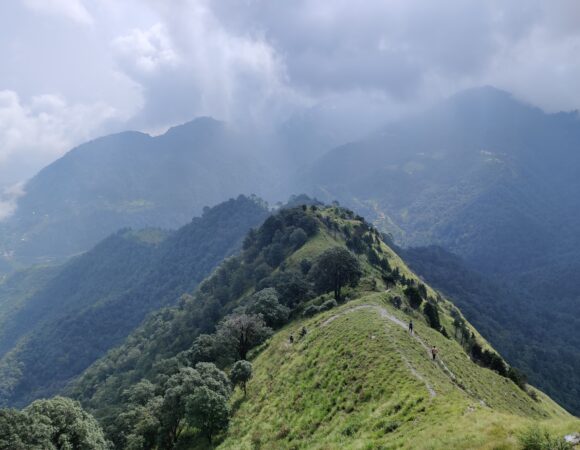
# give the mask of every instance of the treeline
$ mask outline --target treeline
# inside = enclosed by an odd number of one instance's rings
[[[119,348],[112,351],[88,370],[70,391],[94,412],[117,448],[129,448],[128,435],[136,442],[146,441],[164,448],[168,435],[162,418],[163,404],[172,384],[167,382],[185,371],[198,370],[199,364],[213,364],[216,370],[230,371],[231,382],[244,381],[242,362],[250,358],[252,349],[265,341],[273,331],[299,315],[308,314],[308,308],[329,308],[346,299],[345,287],[356,286],[364,272],[361,262],[353,252],[339,245],[323,248],[307,257],[294,261],[290,257],[324,229],[324,233],[345,239],[344,231],[331,216],[336,212],[344,217],[352,234],[365,230],[361,235],[371,233],[377,257],[387,260],[380,247],[380,234],[363,222],[358,222],[352,212],[338,208],[330,214],[325,208],[304,205],[295,208],[284,209],[267,219],[260,228],[250,231],[243,243],[242,253],[225,261],[198,288],[194,295],[184,295],[176,308],[162,310],[155,314]],[[138,385],[149,385],[151,397],[136,404],[130,397],[131,388]],[[186,423],[190,430],[198,430],[198,434],[204,434],[188,413],[192,406],[181,407],[183,421],[177,429]],[[140,429],[142,421],[157,424],[152,428]],[[329,293],[332,299],[322,306],[324,293]],[[133,417],[132,421],[120,420],[120,417]],[[223,390],[221,399],[228,399]],[[312,303],[315,298],[320,304]]]
[[[244,237],[249,229],[260,224],[269,214],[267,206],[257,198],[239,196],[214,207],[205,209],[202,217],[194,218],[191,223],[172,233],[156,230],[122,230],[103,241],[92,250],[64,265],[47,285],[29,298],[9,322],[11,326],[4,330],[0,347],[13,351],[0,360],[0,406],[22,405],[35,398],[52,395],[113,347],[120,344],[143,320],[147,314],[162,307],[175,304],[184,292],[190,292],[224,259],[240,248]],[[18,342],[26,334],[26,341]]]

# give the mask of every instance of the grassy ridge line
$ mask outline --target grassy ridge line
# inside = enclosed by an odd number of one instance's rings
[[[579,422],[544,395],[537,404],[510,381],[472,363],[458,344],[418,322],[416,331],[424,339],[440,347],[442,358],[463,384],[478,397],[472,397],[459,387],[440,367],[430,361],[423,347],[403,329],[376,312],[377,308],[388,310],[389,314],[404,320],[404,315],[387,304],[388,294],[372,293],[333,311],[291,324],[273,337],[269,345],[254,361],[255,376],[248,386],[248,399],[236,398],[233,403],[239,405],[226,439],[220,448],[229,449],[272,448],[308,448],[319,449],[342,448],[376,448],[467,449],[516,448],[516,433],[528,424],[539,421],[552,431],[562,434],[578,428]],[[432,398],[422,381],[415,377],[403,360],[403,354],[422,377],[430,381],[438,395]],[[303,325],[309,329],[308,336],[292,346],[288,340],[290,334],[296,335]],[[375,309],[366,308],[353,309],[365,305],[372,305]]]

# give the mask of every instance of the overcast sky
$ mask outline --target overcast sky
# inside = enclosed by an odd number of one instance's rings
[[[9,186],[13,197],[21,190],[13,184],[25,179],[78,143],[102,134],[128,128],[155,132],[200,115],[209,115],[235,123],[270,123],[286,119],[293,111],[322,103],[330,108],[342,108],[341,117],[369,114],[381,121],[468,87],[489,84],[511,91],[520,98],[550,111],[580,108],[580,0],[523,0],[517,1],[423,0],[307,0],[11,0],[0,2],[0,186]]]

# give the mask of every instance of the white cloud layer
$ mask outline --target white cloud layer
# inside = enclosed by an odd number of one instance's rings
[[[93,20],[90,14],[83,4],[82,0],[23,0],[24,5],[32,11],[51,14],[57,16],[61,16],[83,24],[92,24]]]
[[[281,2],[262,0],[20,0],[0,3],[0,64],[0,188],[27,177],[74,145],[102,133],[127,128],[155,130],[205,114],[240,124],[277,124],[295,112],[314,105],[316,114],[327,114],[338,130],[349,130],[351,136],[410,109],[419,108],[463,88],[489,83],[514,92],[518,97],[551,111],[580,108],[580,3],[576,0],[491,0],[483,3],[461,0],[370,0],[360,3],[344,0],[301,0]]]
[[[107,105],[97,103],[90,105],[68,104],[66,100],[56,95],[42,95],[34,97],[28,102],[23,102],[16,92],[5,90],[0,92],[0,188],[19,181],[23,172],[31,173],[40,169],[62,154],[63,149],[69,149],[76,143],[90,138],[105,122],[116,118],[116,111]]]

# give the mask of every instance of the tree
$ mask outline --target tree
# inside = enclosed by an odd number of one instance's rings
[[[47,400],[37,400],[25,409],[24,413],[30,417],[34,428],[39,429],[40,424],[47,425],[50,429],[48,439],[53,447],[58,450],[84,449],[105,450],[109,448],[109,444],[106,440],[101,428],[95,418],[83,410],[78,402],[58,396]]]
[[[0,450],[27,450],[33,448],[52,450],[56,449],[50,440],[51,429],[49,424],[44,421],[33,420],[27,413],[13,409],[0,409]]]
[[[441,330],[441,325],[438,310],[436,305],[430,301],[425,304],[423,311],[431,328],[433,328],[437,330]]]
[[[226,349],[234,353],[239,360],[245,360],[250,349],[266,340],[271,335],[272,331],[265,323],[263,318],[259,315],[245,314],[235,314],[227,317],[219,324],[216,332],[220,340]]]
[[[238,385],[242,387],[244,392],[244,398],[246,395],[246,383],[251,379],[252,375],[252,365],[249,361],[241,360],[235,363],[231,369],[230,378],[231,381],[234,386]]]
[[[359,263],[355,256],[349,251],[341,247],[333,247],[328,249],[319,256],[315,264],[312,268],[309,274],[310,279],[314,282],[318,291],[322,293],[332,291],[337,301],[340,301],[342,288],[346,285],[356,286],[362,275],[362,271]]]
[[[191,361],[194,365],[200,362],[209,362],[216,361],[219,355],[219,343],[217,338],[215,335],[201,334],[195,340],[191,348],[189,353]]]
[[[266,324],[271,327],[275,327],[283,325],[287,320],[290,312],[289,308],[279,303],[277,291],[273,288],[266,288],[259,291],[252,296],[250,304],[247,309],[248,313],[262,316]]]
[[[192,396],[187,399],[187,419],[189,423],[197,428],[206,435],[210,444],[216,433],[226,428],[229,424],[230,410],[227,398],[213,391],[205,386],[196,389]]]
[[[231,393],[230,383],[225,373],[220,370],[212,363],[198,363],[194,368],[188,367],[182,368],[166,382],[164,398],[160,409],[161,429],[161,447],[166,448],[173,448],[185,427],[185,423],[189,420],[189,410],[191,399],[200,388],[206,389],[223,398],[226,403]]]
[[[301,228],[297,228],[290,234],[289,239],[290,243],[294,249],[297,249],[303,246],[306,242],[308,238],[308,236],[305,231]]]
[[[410,305],[413,309],[418,309],[421,305],[423,301],[423,299],[417,287],[413,286],[408,286],[404,291],[404,293],[408,300]]]
[[[259,285],[259,289],[263,289],[267,287],[272,287],[276,289],[280,303],[292,308],[304,301],[312,297],[311,287],[301,272],[290,270],[286,270],[288,271],[276,273],[269,277],[262,280]]]

